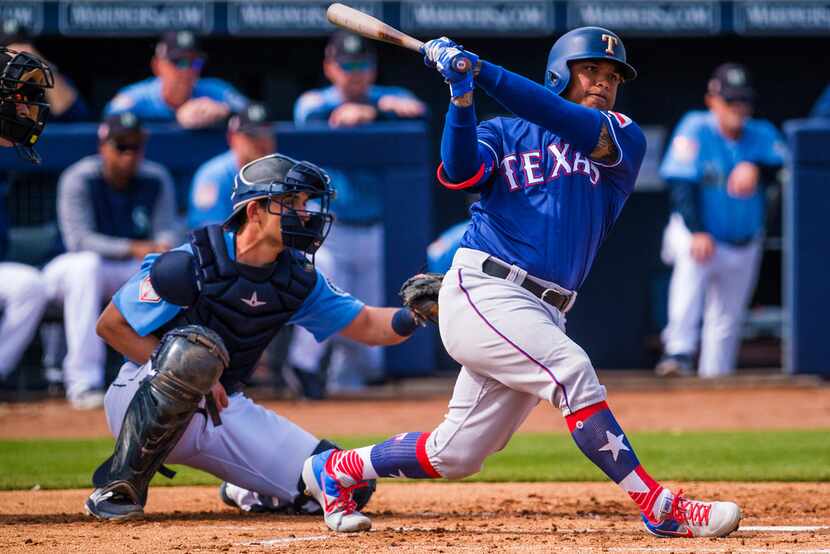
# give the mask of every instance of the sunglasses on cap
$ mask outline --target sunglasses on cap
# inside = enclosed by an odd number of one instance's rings
[[[120,153],[135,152],[141,151],[144,147],[144,143],[128,143],[112,142],[113,147]]]
[[[375,65],[373,61],[369,60],[358,60],[354,61],[350,61],[338,62],[339,67],[344,71],[348,73],[362,71],[366,71],[374,69]]]
[[[178,69],[183,70],[191,69],[199,72],[204,66],[205,61],[204,58],[183,56],[183,57],[170,58],[167,60]]]

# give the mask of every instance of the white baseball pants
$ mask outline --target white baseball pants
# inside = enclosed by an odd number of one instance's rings
[[[39,325],[48,300],[45,281],[40,271],[33,267],[18,263],[4,262],[0,264],[0,304],[3,308],[2,320],[0,320],[0,378],[5,378],[15,369]]]
[[[166,460],[169,464],[182,464],[199,469],[246,489],[274,497],[282,504],[291,503],[298,493],[297,487],[303,464],[319,443],[318,439],[292,422],[257,404],[240,392],[230,395],[228,407],[219,412],[223,425],[216,427],[200,411],[195,414],[182,437]],[[140,366],[128,361],[122,367],[117,377],[106,392],[105,405],[107,423],[113,436],[118,437],[128,406],[140,383],[151,370],[151,362]]]
[[[567,415],[579,409],[605,400],[606,394],[586,353],[565,334],[565,316],[557,309],[541,300],[519,285],[526,273],[515,266],[510,280],[493,277],[482,272],[482,265],[489,255],[480,251],[462,248],[455,255],[452,267],[443,280],[439,298],[439,323],[442,340],[449,354],[462,365],[444,420],[430,435],[426,448],[431,464],[441,475],[450,478],[459,478],[478,472],[485,458],[503,447],[540,400],[548,401]],[[548,287],[552,284],[537,280]]]
[[[353,226],[336,222],[318,254],[315,264],[336,286],[369,305],[379,306],[384,304],[384,234],[382,224],[365,227]],[[332,349],[328,372],[329,390],[360,388],[370,379],[382,377],[383,351],[380,347],[371,347],[337,335],[319,344],[307,330],[297,326],[295,330],[288,356],[289,363],[307,372],[314,372],[319,368],[328,348]]]
[[[716,377],[734,373],[741,336],[741,328],[756,282],[762,254],[762,240],[758,239],[745,246],[738,247],[717,241],[713,256],[702,264],[691,257],[691,235],[679,214],[673,214],[664,235],[664,257],[675,262],[669,289],[668,323],[662,334],[666,354],[694,354],[700,342],[699,377]]]
[[[108,260],[91,251],[63,253],[47,264],[43,272],[50,300],[62,301],[67,344],[67,353],[63,363],[65,388],[68,398],[73,398],[87,390],[103,388],[106,353],[104,342],[97,336],[95,326],[101,311],[101,304],[116,292],[140,267],[140,260]]]

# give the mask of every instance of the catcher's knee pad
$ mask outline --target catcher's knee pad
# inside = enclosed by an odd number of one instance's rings
[[[298,489],[299,493],[294,502],[294,512],[301,514],[318,514],[322,513],[322,509],[315,499],[305,494],[306,486],[301,474],[298,483]],[[358,512],[367,505],[375,491],[377,482],[375,479],[367,480],[367,486],[356,489],[353,493],[353,498],[356,503]],[[331,449],[342,450],[339,446],[332,442],[322,438],[311,454],[312,456]]]
[[[228,364],[229,354],[218,334],[204,327],[192,325],[175,329],[166,333],[151,359],[157,374],[143,381],[129,404],[116,444],[114,455],[96,470],[92,480],[96,487],[119,491],[127,495],[137,504],[144,505],[150,480],[179,440],[203,397],[217,381]]]

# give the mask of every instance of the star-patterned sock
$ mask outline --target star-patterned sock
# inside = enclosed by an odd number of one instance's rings
[[[566,421],[575,442],[582,452],[611,479],[625,490],[638,506],[642,512],[653,520],[660,516],[654,513],[654,504],[663,489],[642,467],[627,438],[605,401],[581,409],[567,416]]]
[[[421,433],[415,432],[396,435],[381,443],[352,450],[362,461],[362,476],[363,480],[381,477],[432,478],[442,477],[432,466],[426,453],[426,443],[430,433]]]

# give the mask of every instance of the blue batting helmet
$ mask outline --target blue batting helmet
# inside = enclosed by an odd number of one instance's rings
[[[545,86],[557,94],[562,94],[566,89],[571,77],[569,65],[573,61],[593,59],[610,61],[616,63],[624,80],[628,81],[634,79],[638,73],[626,60],[626,50],[619,36],[608,29],[590,26],[574,29],[561,36],[554,44],[549,53],[545,77]]]

